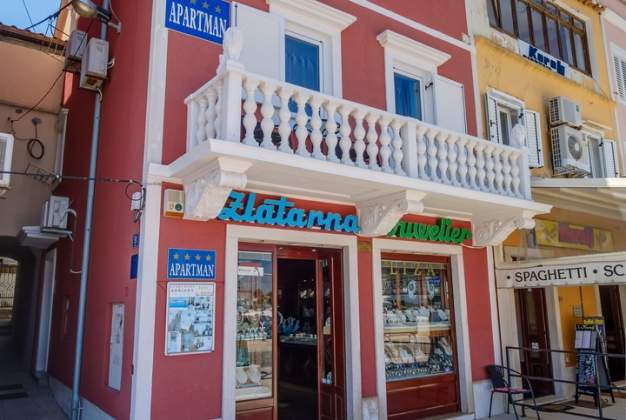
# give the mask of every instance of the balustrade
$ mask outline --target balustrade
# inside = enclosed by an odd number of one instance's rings
[[[413,178],[467,189],[520,198],[530,199],[526,151],[494,143],[462,133],[453,132],[410,118],[393,114],[356,103],[243,71],[232,72],[227,69],[185,100],[188,107],[188,150],[212,138],[238,142],[249,146],[272,150],[278,153],[295,154],[303,157]],[[240,86],[239,98],[227,97],[225,86],[234,86]],[[238,133],[238,138],[221,138],[222,133]],[[228,95],[238,94],[235,88],[228,91]],[[238,102],[239,108],[233,109]]]

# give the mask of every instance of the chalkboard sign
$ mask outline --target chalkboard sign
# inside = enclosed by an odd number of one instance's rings
[[[597,355],[597,353],[606,353],[606,348],[604,324],[603,318],[599,317],[590,317],[584,319],[582,324],[576,324],[575,347],[577,353],[576,374],[576,393],[575,398],[577,402],[580,395],[592,395],[598,405],[600,397],[598,391],[605,391],[612,393],[610,376],[608,370],[608,364],[605,356]]]

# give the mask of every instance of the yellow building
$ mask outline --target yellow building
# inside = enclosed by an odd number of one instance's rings
[[[478,0],[469,2],[470,29],[475,48],[477,98],[482,107],[482,134],[486,139],[516,147],[526,147],[533,176],[532,185],[533,199],[553,206],[552,212],[537,219],[535,230],[517,230],[505,242],[495,257],[498,308],[504,360],[507,347],[559,349],[574,351],[576,325],[582,323],[584,318],[596,316],[604,317],[608,352],[624,353],[624,320],[626,313],[626,179],[619,176],[625,172],[620,142],[616,142],[615,102],[612,98],[603,35],[603,5],[587,0]],[[576,353],[541,357],[523,350],[508,350],[512,359],[526,374],[572,380],[576,377]],[[537,394],[571,396],[573,389],[566,384],[536,381],[533,385]],[[609,370],[613,380],[624,380],[624,362],[609,358]]]

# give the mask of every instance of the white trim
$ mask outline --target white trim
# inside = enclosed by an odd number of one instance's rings
[[[35,363],[35,374],[39,376],[44,374],[48,369],[48,364],[50,343],[52,319],[53,299],[55,291],[56,279],[57,249],[55,248],[43,254],[44,262],[43,274],[42,276],[43,282],[41,292],[41,298],[40,313],[38,321],[39,327],[37,342],[37,353]]]
[[[461,49],[468,51],[475,51],[475,47],[473,45],[469,45],[462,41],[430,27],[413,20],[387,9],[368,0],[350,0],[351,2],[387,17],[419,31],[441,40]]]
[[[498,313],[497,291],[496,288],[495,270],[494,255],[493,257],[494,249],[493,245],[486,248],[487,258],[488,279],[492,330],[494,354],[494,364],[501,364],[502,360],[500,338],[500,329]]]
[[[320,42],[320,59],[320,91],[342,98],[342,66],[341,43],[341,32],[356,21],[356,17],[315,0],[265,0],[269,6],[270,13],[283,17],[285,21],[285,29],[284,34],[291,32],[295,34],[300,34]],[[283,65],[283,80],[285,56],[284,48],[281,48]]]
[[[381,252],[415,253],[429,255],[441,255],[450,257],[452,274],[457,343],[457,364],[461,402],[461,409],[463,413],[472,413],[474,409],[474,401],[470,353],[469,330],[467,315],[466,287],[465,283],[463,251],[461,246],[448,245],[387,239],[372,239],[372,276],[374,327],[375,333],[376,375],[377,381],[376,386],[379,404],[379,418],[387,418],[387,410],[386,385],[384,359],[384,326],[382,308]]]
[[[343,266],[345,345],[346,402],[347,419],[362,420],[361,363],[358,278],[357,236],[319,233],[309,231],[265,228],[252,226],[228,225],[226,230],[224,293],[224,315],[222,391],[222,419],[234,419],[236,411],[235,392],[236,321],[237,305],[237,273],[238,245],[240,241],[262,241],[268,243],[342,248],[343,252],[342,262]]]
[[[436,73],[438,67],[450,59],[451,55],[422,43],[397,33],[390,30],[385,30],[376,37],[383,48],[392,52],[395,58],[401,61],[416,67],[421,68],[432,73]]]
[[[160,183],[149,183],[150,163],[160,163],[162,159],[164,116],[166,85],[168,32],[165,27],[165,0],[154,0],[152,6],[152,12],[147,92],[144,139],[143,174],[144,186],[146,184],[144,213],[141,220],[138,271],[134,320],[134,333],[132,363],[133,369],[129,418],[138,420],[151,418],[155,315],[156,317],[157,271],[160,226],[161,188]]]
[[[610,8],[605,8],[602,14],[602,17],[608,21],[610,23],[618,28],[622,28],[620,29],[626,28],[626,19],[618,14]]]

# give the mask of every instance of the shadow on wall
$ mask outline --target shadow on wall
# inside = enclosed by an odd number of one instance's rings
[[[21,246],[15,237],[0,236],[0,258],[6,257],[17,261],[18,265],[15,288],[12,319],[13,329],[14,347],[18,354],[22,367],[29,368],[31,363],[33,347],[33,341],[35,326],[35,319],[37,311],[36,287],[35,276],[37,269],[37,258],[28,247]]]

